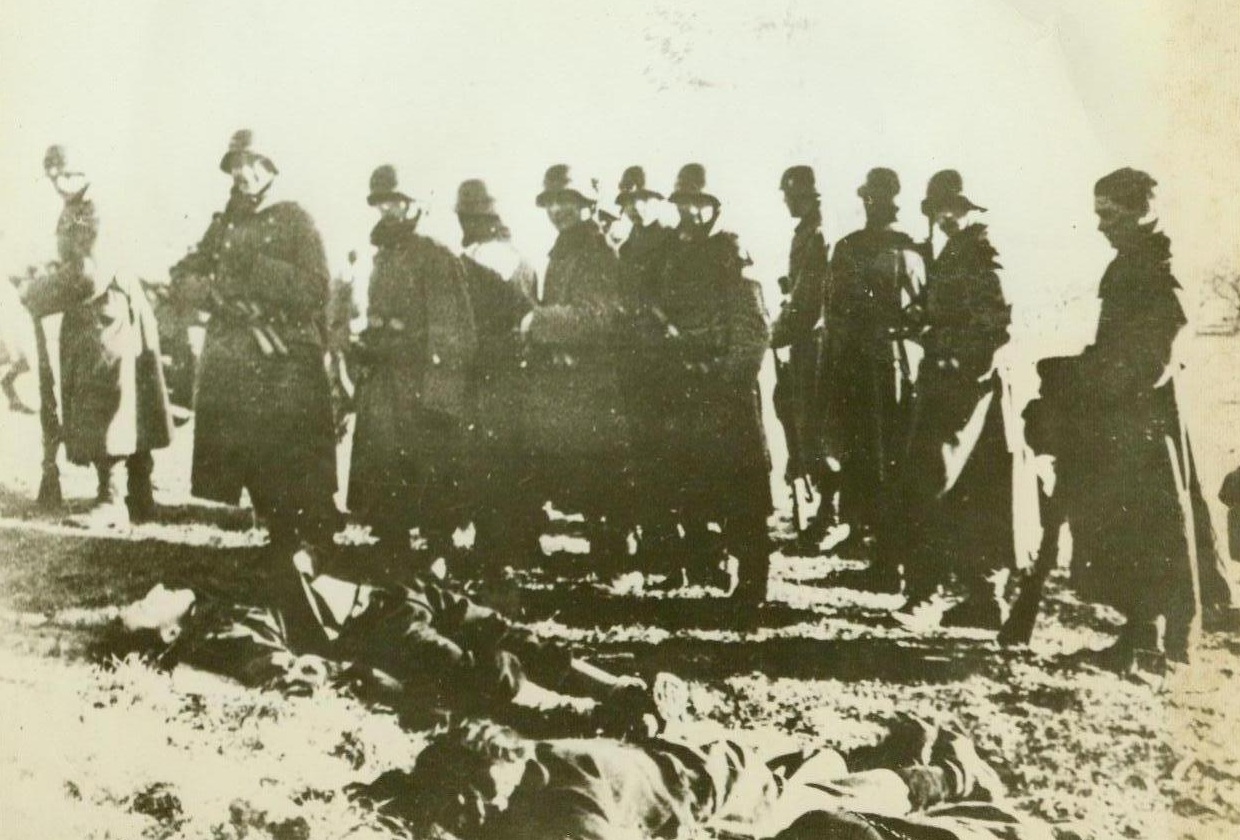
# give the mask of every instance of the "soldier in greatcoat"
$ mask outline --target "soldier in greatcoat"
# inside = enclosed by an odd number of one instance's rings
[[[921,355],[919,325],[925,287],[925,265],[908,235],[894,228],[900,184],[896,172],[882,167],[871,170],[857,192],[865,208],[866,225],[837,242],[831,264],[831,281],[825,303],[826,337],[821,385],[824,393],[827,452],[841,464],[839,513],[850,528],[856,544],[867,541],[873,544],[872,565],[861,585],[882,590],[898,590],[900,583],[898,568],[901,524],[898,490]]]
[[[538,520],[529,513],[545,501],[533,486],[534,467],[521,421],[524,387],[519,326],[522,318],[535,306],[538,294],[538,274],[515,246],[485,181],[470,178],[460,184],[455,208],[462,231],[462,261],[477,333],[477,346],[472,383],[475,428],[468,437],[473,520],[476,527],[474,549],[482,563],[501,562],[511,556],[533,556],[538,550]]]
[[[998,629],[1006,617],[1006,604],[995,573],[1013,566],[1012,455],[1008,448],[1001,405],[1001,382],[994,363],[995,352],[1007,342],[1010,313],[998,274],[1001,267],[984,225],[975,219],[984,210],[966,197],[958,174],[948,188],[928,196],[927,208],[948,239],[930,270],[922,342],[925,352],[911,433],[906,473],[909,520],[907,543],[908,601],[902,614],[916,613],[937,587],[955,576],[963,586],[967,597],[940,616],[944,624]]]
[[[336,459],[330,386],[324,362],[329,273],[320,236],[311,217],[298,203],[277,198],[275,161],[260,151],[250,130],[236,131],[219,165],[234,181],[227,207],[215,216],[199,244],[172,269],[174,292],[188,306],[209,313],[199,371],[191,487],[194,495],[224,504],[239,504],[242,489],[248,490],[256,513],[269,527],[275,557],[283,557],[300,543],[320,551],[328,548],[339,517],[332,497],[336,488]]]
[[[666,480],[673,483],[680,520],[686,532],[686,558],[709,575],[721,558],[715,548],[726,550],[740,562],[734,597],[755,604],[766,598],[770,545],[766,522],[772,508],[769,481],[770,463],[763,430],[757,376],[770,340],[759,287],[743,274],[750,261],[733,234],[714,230],[722,204],[706,188],[706,172],[700,164],[687,164],[679,173],[670,199],[680,214],[678,238],[663,269],[654,300],[664,326],[660,339],[669,367],[660,375],[674,377],[655,386],[664,399],[661,457],[665,460]],[[710,522],[721,526],[723,542],[719,546],[709,528]]]
[[[629,425],[623,409],[619,378],[623,336],[621,313],[622,299],[616,255],[593,217],[598,193],[593,179],[586,179],[564,164],[549,167],[536,202],[559,232],[547,266],[545,282],[534,308],[523,317],[520,326],[525,347],[523,428],[536,471],[535,486],[560,508],[583,513],[591,519],[591,548],[594,553],[614,557],[627,552],[627,533],[631,529],[632,479],[629,457]]]
[[[1188,662],[1199,620],[1208,630],[1227,629],[1236,619],[1233,596],[1199,480],[1190,437],[1178,402],[1177,381],[1182,367],[1173,346],[1188,322],[1179,298],[1180,286],[1171,269],[1171,243],[1150,215],[1155,180],[1144,172],[1125,167],[1100,179],[1093,188],[1099,230],[1117,252],[1102,277],[1098,293],[1101,303],[1096,339],[1079,357],[1049,360],[1038,366],[1043,375],[1042,399],[1027,410],[1030,445],[1055,457],[1055,498],[1065,514],[1073,535],[1072,580],[1084,596],[1115,606],[1127,619],[1115,644],[1093,656],[1095,663],[1121,671],[1137,668],[1162,672],[1166,664]],[[1050,388],[1051,371],[1059,386]]]
[[[806,165],[788,167],[779,183],[789,214],[798,221],[791,242],[788,273],[780,282],[784,298],[780,313],[772,325],[772,348],[777,351],[776,407],[788,446],[787,478],[794,494],[799,493],[797,481],[804,481],[822,495],[819,511],[800,536],[802,545],[816,544],[835,521],[835,475],[822,448],[822,407],[820,399],[819,367],[825,300],[829,275],[828,248],[823,238],[821,209],[814,171]],[[779,351],[786,353],[786,362],[780,355]]]
[[[636,489],[634,518],[640,526],[639,553],[644,564],[657,569],[679,555],[679,536],[673,511],[676,503],[666,461],[662,456],[663,384],[653,373],[665,365],[660,339],[663,329],[653,311],[658,305],[657,287],[662,278],[663,268],[678,235],[658,219],[665,196],[647,186],[646,174],[642,166],[630,166],[622,173],[615,202],[628,221],[628,234],[618,249],[626,328],[636,337],[648,333],[655,335],[656,341],[631,341],[622,362],[621,383],[626,409],[632,421],[633,453]]]
[[[97,261],[96,244],[100,226],[87,175],[72,163],[62,146],[50,146],[44,158],[44,171],[65,203],[56,228],[58,260],[48,273],[34,278],[23,287],[23,303],[36,319],[63,312],[60,336],[60,365],[62,412],[61,435],[69,461],[94,467],[98,479],[95,506],[72,522],[88,527],[123,527],[131,521],[148,519],[155,513],[151,481],[152,451],[168,446],[171,436],[170,412],[161,363],[156,319],[138,279],[116,274],[113,267]]]
[[[448,248],[416,232],[421,212],[401,186],[395,167],[383,164],[372,173],[368,203],[381,213],[370,239],[377,249],[369,289],[366,330],[360,336],[358,355],[362,370],[357,391],[357,416],[349,491],[349,506],[391,552],[408,550],[411,527],[417,526],[434,556],[451,552],[453,531],[468,522],[464,505],[464,438],[468,418],[467,385],[476,345],[474,321],[462,263]]]

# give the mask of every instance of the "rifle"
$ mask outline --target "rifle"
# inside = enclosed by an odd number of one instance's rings
[[[46,510],[53,510],[63,506],[63,496],[61,491],[58,458],[62,435],[56,391],[55,377],[42,317],[31,312],[30,316],[33,322],[36,348],[40,402],[39,414],[42,437],[42,474],[36,499],[38,506]],[[35,279],[39,270],[31,265],[25,278],[14,277],[10,279],[17,285]]]
[[[1042,494],[1043,533],[1035,562],[1029,574],[1021,583],[1018,595],[1005,622],[999,632],[997,639],[1002,646],[1026,645],[1030,642],[1040,607],[1046,581],[1059,562],[1059,537],[1062,526],[1066,520],[1066,512],[1062,503],[1050,495]]]

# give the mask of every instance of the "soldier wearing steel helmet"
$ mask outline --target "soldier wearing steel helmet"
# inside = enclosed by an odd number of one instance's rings
[[[780,180],[780,190],[789,213],[797,222],[791,244],[788,273],[780,282],[783,299],[780,313],[772,325],[772,348],[777,351],[775,408],[785,432],[789,455],[786,477],[797,500],[802,482],[822,495],[818,513],[799,537],[802,545],[815,547],[835,519],[835,477],[822,448],[822,408],[819,398],[818,368],[821,349],[825,297],[829,275],[828,250],[822,231],[823,221],[815,175],[811,166],[798,165],[787,168]],[[793,508],[799,518],[799,504]],[[786,363],[779,350],[786,354]]]
[[[676,239],[676,232],[661,223],[658,212],[666,197],[648,186],[645,168],[634,165],[623,170],[615,202],[628,222],[628,235],[619,247],[620,276],[631,343],[622,368],[622,385],[625,403],[633,424],[636,501],[635,520],[640,524],[639,556],[643,565],[660,570],[679,554],[679,537],[673,512],[675,501],[662,452],[667,442],[662,439],[664,390],[673,385],[677,370],[665,377],[658,374],[667,367],[662,345],[664,328],[654,313],[658,303],[657,286],[663,276],[662,268]]]
[[[396,168],[386,163],[373,171],[366,202],[380,213],[370,239],[376,250],[368,291],[367,327],[359,338],[360,373],[357,396],[357,419],[352,456],[349,492],[349,508],[372,527],[389,562],[409,555],[411,528],[418,527],[433,560],[452,554],[454,529],[466,524],[465,437],[470,415],[467,393],[477,340],[463,266],[453,251],[417,232],[421,211],[402,184]]]
[[[857,192],[865,208],[866,226],[838,241],[831,263],[831,283],[826,302],[826,338],[822,384],[825,394],[827,452],[841,463],[839,514],[851,529],[855,547],[871,543],[872,565],[862,584],[881,590],[898,590],[901,524],[899,494],[904,449],[922,353],[918,341],[926,268],[910,236],[894,228],[900,183],[896,172],[882,167],[871,170]]]
[[[330,385],[324,363],[329,274],[322,243],[313,219],[298,203],[278,198],[276,164],[249,130],[236,131],[218,166],[234,182],[225,210],[216,214],[199,244],[171,270],[174,293],[184,305],[210,313],[199,370],[191,485],[194,495],[225,504],[239,504],[242,491],[247,489],[257,514],[269,527],[274,557],[284,559],[303,544],[318,554],[329,550],[339,515],[332,498],[336,488],[336,456]]]
[[[963,585],[968,597],[941,615],[944,624],[998,629],[1008,614],[1004,593],[997,589],[995,572],[1013,565],[1012,457],[1004,430],[1000,377],[995,368],[995,352],[1007,342],[1010,311],[999,276],[998,254],[977,215],[986,211],[964,195],[962,177],[951,169],[931,178],[923,208],[948,239],[933,264],[925,302],[925,327],[920,340],[926,351],[908,447],[906,506],[909,513],[908,566],[908,601],[900,615],[917,617],[922,606],[932,618],[933,590],[954,575]]]
[[[770,341],[759,287],[744,275],[750,261],[733,234],[715,230],[722,204],[708,189],[704,166],[693,163],[681,168],[670,200],[681,215],[676,240],[663,267],[654,300],[663,324],[663,354],[676,369],[675,380],[659,390],[664,397],[662,440],[667,482],[673,482],[678,516],[686,533],[686,574],[703,582],[732,584],[716,573],[727,553],[739,563],[733,595],[744,602],[757,603],[766,598],[770,548],[766,521],[771,509],[769,458],[763,431],[757,376]],[[716,538],[711,523],[722,526],[722,545]]]
[[[598,198],[596,182],[565,164],[549,167],[536,202],[559,232],[548,263],[544,286],[534,308],[523,317],[519,328],[525,344],[523,429],[536,467],[536,486],[560,507],[586,514],[592,522],[591,550],[599,555],[615,557],[627,553],[627,534],[631,526],[631,467],[629,461],[629,424],[623,409],[619,381],[622,300],[616,255],[593,217]]]
[[[537,549],[537,533],[530,509],[544,503],[532,486],[534,469],[520,420],[525,393],[518,327],[523,317],[537,304],[538,274],[516,247],[486,182],[475,177],[459,184],[455,209],[462,232],[462,260],[475,322],[478,343],[472,381],[475,426],[468,438],[473,521],[476,525],[474,552],[485,571],[494,561],[502,561],[511,554],[530,554]]]

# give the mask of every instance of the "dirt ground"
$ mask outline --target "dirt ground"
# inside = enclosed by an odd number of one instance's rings
[[[566,640],[618,671],[648,676],[670,670],[690,681],[693,714],[739,727],[774,728],[811,742],[848,747],[875,740],[898,709],[963,726],[997,767],[1021,810],[1051,823],[1058,838],[1229,838],[1240,833],[1240,710],[1234,700],[1240,641],[1209,636],[1193,668],[1158,688],[1054,662],[1055,655],[1107,643],[1117,617],[1075,599],[1057,579],[1030,650],[1001,651],[988,634],[941,630],[919,634],[900,627],[887,613],[899,600],[843,589],[834,576],[855,563],[844,558],[775,558],[773,600],[751,616],[738,616],[710,592],[650,594],[639,576],[598,581],[588,556],[559,551],[491,597],[548,637]],[[341,787],[410,761],[423,741],[384,713],[334,691],[303,699],[256,692],[182,668],[169,676],[132,663],[105,670],[86,660],[84,650],[116,608],[159,581],[243,597],[263,582],[257,561],[264,538],[245,511],[206,506],[188,498],[189,427],[180,428],[175,447],[159,456],[156,477],[164,515],[120,538],[87,533],[37,515],[30,504],[38,474],[39,435],[36,417],[0,414],[0,783],[0,836],[19,838],[387,838],[407,836],[343,800]],[[1240,352],[1236,339],[1204,338],[1194,342],[1198,458],[1207,489],[1235,462],[1240,396],[1234,373]],[[88,471],[69,467],[64,485],[73,506],[81,506],[93,490]],[[575,549],[572,539],[558,539],[551,549]]]

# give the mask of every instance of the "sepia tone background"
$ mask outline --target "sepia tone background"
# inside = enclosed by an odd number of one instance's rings
[[[652,2],[322,2],[2,0],[0,16],[0,270],[11,273],[52,256],[58,202],[39,166],[48,143],[66,143],[94,177],[104,228],[102,260],[155,281],[200,235],[229,188],[217,165],[232,130],[248,125],[281,168],[280,192],[305,204],[320,224],[334,272],[356,247],[365,281],[373,212],[365,203],[367,177],[376,163],[395,162],[429,211],[425,231],[449,243],[458,240],[451,202],[460,179],[487,178],[526,253],[541,264],[554,232],[532,202],[548,164],[571,159],[596,172],[608,197],[624,165],[644,163],[656,188],[667,189],[682,162],[701,160],[725,205],[723,224],[740,234],[767,289],[785,269],[791,225],[776,187],[784,166],[809,162],[818,171],[830,241],[864,221],[854,190],[872,166],[895,167],[904,181],[901,225],[918,239],[926,235],[918,206],[927,177],[945,166],[962,170],[969,196],[986,207],[1018,323],[1009,362],[1016,383],[1034,357],[1076,350],[1092,336],[1093,292],[1111,252],[1093,227],[1092,183],[1123,164],[1149,169],[1161,183],[1157,211],[1172,240],[1188,309],[1208,325],[1228,314],[1212,283],[1240,273],[1240,105],[1239,6],[1225,0],[956,0],[952,3],[695,0]],[[838,591],[811,586],[815,567],[782,562],[777,573],[788,608],[768,612],[760,632],[740,638],[650,609],[599,628],[597,598],[582,595],[580,626],[556,604],[540,616],[551,632],[609,654],[670,661],[659,645],[705,652],[678,664],[729,723],[769,723],[838,739],[896,707],[964,717],[1023,793],[1022,807],[1057,822],[1058,837],[1229,836],[1240,810],[1239,724],[1228,692],[1167,699],[1110,677],[1046,674],[1040,666],[996,666],[981,647],[955,637],[926,654],[837,604]],[[275,799],[304,784],[325,797],[297,807],[315,827],[343,817],[328,794],[389,760],[401,733],[347,707],[270,704],[293,746],[270,736],[253,751],[231,742],[254,699],[238,695],[200,709],[148,673],[104,676],[62,661],[62,631],[6,627],[0,662],[0,699],[24,747],[0,762],[0,786],[27,811],[64,826],[61,782],[82,789],[83,822],[133,818],[135,837],[150,826],[131,814],[131,794],[154,779],[178,784],[193,826],[228,820],[233,799],[274,778]],[[167,574],[248,583],[251,534],[176,523],[133,545],[89,538],[21,517],[38,464],[38,427],[0,426],[0,607],[39,622],[55,609],[109,609]],[[1198,451],[1208,496],[1240,457],[1239,340],[1227,334],[1189,342]],[[1039,642],[1056,651],[1111,626],[1057,592]],[[186,482],[188,442],[184,434],[159,464],[165,487]],[[331,758],[342,729],[364,746],[366,760],[348,770]],[[1206,679],[1234,678],[1234,651],[1215,647],[1206,658]],[[192,806],[199,777],[212,780],[200,816]],[[77,470],[66,481],[83,495],[89,478]],[[211,555],[220,540],[242,558]]]

